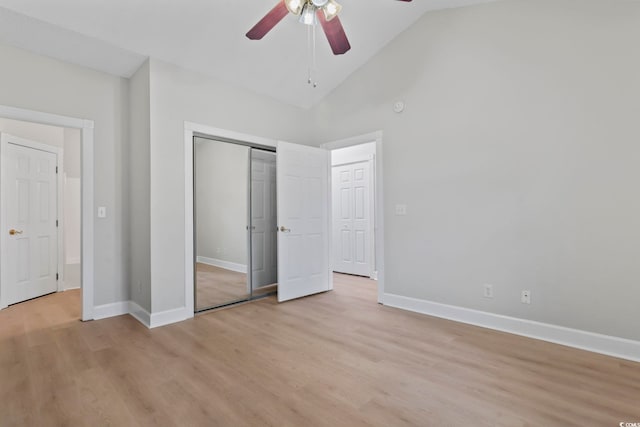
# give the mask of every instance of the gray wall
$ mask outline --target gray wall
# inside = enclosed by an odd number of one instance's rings
[[[124,234],[127,218],[125,214],[127,201],[125,187],[127,172],[123,158],[127,140],[128,96],[128,84],[127,80],[30,53],[25,51],[0,44],[0,55],[2,65],[0,69],[0,104],[21,108],[87,119],[95,120],[95,206],[108,206],[109,218],[95,221],[95,304],[99,305],[128,300],[129,294],[126,263],[128,247]]]
[[[15,136],[57,147],[64,148],[65,144],[65,129],[60,127],[41,124],[36,124],[23,121],[0,118],[0,132],[6,133]]]
[[[638,340],[637,303],[640,299],[639,281],[640,201],[638,194],[640,147],[640,48],[640,3],[604,0],[515,0],[428,13],[350,78],[314,110],[317,143],[380,130],[384,130],[384,157],[386,292]],[[519,302],[521,289],[532,290],[532,305],[524,305]],[[493,283],[495,299],[483,299],[482,286]],[[394,216],[395,203],[408,205],[407,217]],[[393,113],[393,102],[403,99],[407,107],[403,114]]]
[[[81,132],[79,129],[63,128],[63,134],[64,142],[63,140],[64,156],[64,171],[67,177],[81,179]]]
[[[199,138],[195,138],[194,150],[195,178],[196,256],[215,259],[247,266],[247,252],[248,180],[249,148],[245,146]]]
[[[65,289],[77,288],[81,287],[81,206],[81,131],[76,129],[63,128],[64,167],[64,230],[64,257],[65,261],[64,272],[64,283]]]
[[[130,79],[130,92],[129,97],[131,117],[129,132],[130,143],[128,152],[129,156],[129,168],[130,172],[128,190],[130,223],[128,236],[131,249],[131,264],[129,280],[131,287],[131,299],[141,307],[149,312],[151,311],[150,234],[150,98],[149,62],[147,60]]]
[[[308,126],[310,119],[307,111],[277,102],[265,97],[200,74],[188,71],[164,62],[151,59],[151,141],[150,158],[151,252],[152,306],[153,312],[160,312],[185,306],[184,279],[185,275],[184,254],[185,231],[184,204],[185,196],[184,173],[184,122],[186,121],[263,137],[304,143],[309,141]]]

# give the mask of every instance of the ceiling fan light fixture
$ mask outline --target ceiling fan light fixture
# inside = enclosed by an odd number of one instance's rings
[[[330,0],[311,0],[312,4],[318,8],[320,8],[326,5],[329,1]]]
[[[329,21],[336,17],[340,12],[342,8],[340,4],[333,0],[328,0],[324,7],[323,8],[324,15],[326,20]]]
[[[308,2],[304,4],[299,21],[306,25],[314,25],[317,23],[316,19],[316,7],[311,3]]]
[[[304,3],[304,1],[302,0],[285,0],[285,4],[287,8],[292,14],[296,15],[300,15],[302,11]]]

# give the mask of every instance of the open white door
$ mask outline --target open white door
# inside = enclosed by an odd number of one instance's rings
[[[317,148],[294,144],[279,142],[277,146],[277,182],[278,236],[278,301],[280,302],[330,290],[333,286],[330,275],[329,254],[330,234],[329,225],[329,181],[328,177],[329,151]]]
[[[4,134],[0,138],[2,163],[1,210],[0,232],[1,252],[1,305],[6,306],[57,291],[57,181],[56,176],[57,154],[36,148],[40,144]]]

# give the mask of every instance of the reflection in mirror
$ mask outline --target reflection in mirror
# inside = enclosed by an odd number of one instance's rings
[[[276,229],[277,225],[276,204],[276,153],[256,149],[252,149],[251,154],[251,220],[252,282],[253,296],[275,291],[277,279],[277,238]]]
[[[247,273],[248,258],[247,226],[248,222],[249,176],[249,147],[206,139],[194,138],[194,191],[196,274],[196,311],[249,299],[250,295]]]

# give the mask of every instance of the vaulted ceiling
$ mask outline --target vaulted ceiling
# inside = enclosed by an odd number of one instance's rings
[[[316,65],[318,86],[314,88],[307,83],[308,58],[307,27],[299,23],[293,15],[288,16],[260,41],[249,41],[244,34],[280,0],[0,0],[0,42],[113,74],[129,77],[148,56],[203,73],[299,107],[308,108],[317,103],[390,41],[428,11],[486,2],[491,0],[415,0],[411,2],[388,0],[338,0],[343,6],[340,18],[353,48],[344,55],[334,57],[321,29],[317,29]]]

